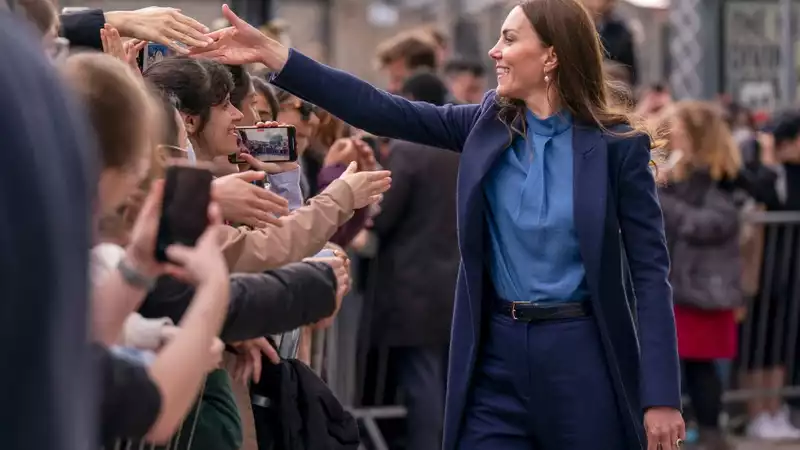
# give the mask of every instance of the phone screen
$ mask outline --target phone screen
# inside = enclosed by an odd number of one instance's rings
[[[239,153],[247,153],[264,162],[289,162],[297,160],[295,140],[295,128],[290,126],[288,127],[259,128],[253,127],[245,127],[237,128],[238,135]],[[229,156],[229,161],[233,163],[244,163],[247,161],[239,160],[237,153]]]
[[[173,244],[181,244],[189,246],[194,246],[197,240],[208,226],[208,218],[207,214],[210,197],[212,174],[209,170],[185,166],[170,166],[166,172],[162,208],[156,246],[156,259],[163,262],[168,260],[165,253],[167,247]]]
[[[152,42],[148,42],[145,46],[137,59],[140,67],[142,71],[147,70],[151,65],[164,59],[172,55],[172,51],[165,45]]]

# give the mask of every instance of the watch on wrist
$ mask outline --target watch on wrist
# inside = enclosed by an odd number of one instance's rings
[[[126,258],[122,258],[118,264],[117,268],[120,274],[126,283],[134,287],[146,290],[148,292],[152,290],[156,283],[157,278],[146,276],[129,264]]]

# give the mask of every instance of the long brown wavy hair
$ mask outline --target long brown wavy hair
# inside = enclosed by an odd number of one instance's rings
[[[553,47],[558,57],[558,66],[552,74],[552,87],[558,95],[562,107],[569,111],[578,123],[596,126],[605,131],[619,125],[629,125],[633,130],[613,134],[628,136],[644,133],[650,137],[652,149],[660,146],[661,142],[656,142],[656,134],[647,129],[644,121],[630,114],[629,102],[625,101],[626,93],[624,84],[607,78],[605,71],[602,45],[591,16],[579,0],[525,0],[518,4],[526,16],[544,46]],[[499,97],[497,101],[500,108],[498,115],[510,130],[511,139],[516,134],[525,137],[524,127],[521,131],[515,124],[520,123],[524,126],[525,104],[521,99]]]
[[[686,100],[675,103],[668,113],[666,119],[670,125],[680,124],[691,149],[682,149],[686,155],[670,172],[670,178],[674,181],[684,180],[692,170],[707,170],[712,179],[718,181],[725,179],[733,180],[737,177],[742,165],[742,160],[740,151],[734,140],[729,127],[725,120],[724,112],[720,106],[704,101]]]

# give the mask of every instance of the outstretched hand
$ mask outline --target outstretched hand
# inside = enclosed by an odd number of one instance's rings
[[[222,14],[232,26],[210,33],[206,35],[214,41],[207,46],[190,48],[190,55],[217,60],[225,64],[238,65],[253,63],[263,63],[271,70],[280,71],[288,58],[288,49],[278,42],[270,38],[257,29],[240,18],[226,4],[222,6]]]

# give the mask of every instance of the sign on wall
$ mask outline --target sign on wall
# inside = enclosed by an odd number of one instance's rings
[[[724,76],[725,88],[737,101],[750,108],[772,110],[780,106],[782,97],[780,77],[782,73],[781,62],[781,26],[780,5],[774,1],[744,1],[732,0],[725,3],[723,46]],[[794,23],[800,16],[800,5],[794,4]],[[800,53],[800,43],[795,39],[795,55]],[[800,58],[795,57],[795,61],[800,63]],[[798,93],[794,93],[794,98],[799,98]],[[795,35],[798,27],[794,25]]]

